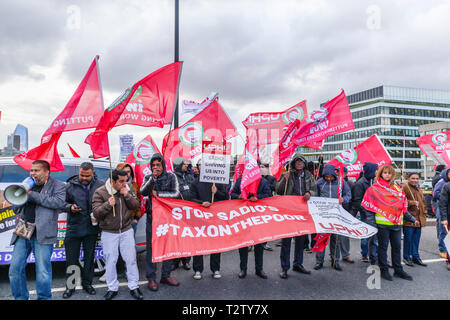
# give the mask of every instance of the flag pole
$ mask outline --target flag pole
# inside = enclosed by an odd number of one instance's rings
[[[95,60],[96,58],[97,71],[98,81],[100,89],[101,103],[102,103],[103,111],[104,113],[104,100],[103,95],[102,84],[100,74],[100,67],[98,62],[99,58],[99,55],[96,55]],[[107,135],[108,143],[109,155],[110,173],[111,193],[112,197],[113,196],[112,185],[112,168],[111,155],[109,143],[109,139],[108,132],[105,134]],[[115,206],[112,206],[113,210],[113,215],[115,218]]]

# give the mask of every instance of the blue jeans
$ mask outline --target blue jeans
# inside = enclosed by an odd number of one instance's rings
[[[439,206],[435,206],[436,220],[436,226],[437,232],[438,244],[439,252],[444,253],[448,252],[444,242],[444,238],[446,237],[447,233],[444,226],[442,225],[440,217],[440,213]]]
[[[26,270],[27,259],[31,251],[33,252],[35,258],[36,276],[36,284],[37,300],[52,300],[52,294],[51,290],[52,284],[52,272],[51,257],[53,250],[53,245],[42,245],[38,243],[37,239],[34,235],[30,240],[18,237],[14,247],[11,263],[9,269],[9,277],[11,289],[15,300],[29,300],[29,294],[26,281]]]
[[[375,235],[369,238],[361,239],[361,254],[366,256],[368,255],[372,264],[376,264],[377,262],[378,250],[378,240],[377,235]],[[359,219],[363,222],[367,223],[366,214],[364,213],[360,213]]]
[[[421,228],[413,227],[403,226],[404,241],[403,246],[403,258],[407,260],[409,260],[413,258],[420,259],[419,253],[418,251],[421,234]]]

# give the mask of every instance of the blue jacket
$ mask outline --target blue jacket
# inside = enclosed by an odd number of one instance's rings
[[[437,183],[434,188],[432,193],[434,202],[438,202],[439,201],[441,192],[444,185],[449,182],[448,175],[448,171],[449,173],[450,169],[444,169],[441,173],[441,178]]]
[[[324,178],[320,178],[317,183],[317,192],[319,197],[334,198],[338,199],[338,177],[336,173],[335,174],[335,169],[334,165],[325,165],[322,176],[331,175],[335,178],[330,182],[326,181]],[[343,204],[349,204],[352,198],[351,193],[350,187],[348,186],[347,182],[343,181],[343,185],[342,196],[344,200]]]
[[[257,196],[256,194],[257,199],[260,199],[267,198],[272,196],[272,191],[269,183],[266,179],[262,178],[261,179],[258,185],[257,192]],[[241,182],[241,178],[239,178],[236,182],[236,183],[231,193],[231,199],[238,199],[241,192],[240,186]],[[248,197],[249,199],[252,195],[250,193]]]

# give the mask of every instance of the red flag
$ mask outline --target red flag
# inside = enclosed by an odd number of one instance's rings
[[[313,113],[304,123],[303,121],[301,128],[297,132],[294,138],[294,144],[304,146],[323,141],[326,137],[354,129],[353,121],[344,90],[339,95],[328,102],[318,110]]]
[[[362,165],[367,162],[377,163],[379,167],[385,165],[391,164],[392,160],[389,154],[380,140],[375,134],[370,137],[350,150],[347,150],[328,162],[336,167],[345,166],[347,169],[347,177],[358,177],[362,169]]]
[[[328,245],[331,234],[332,233],[319,233],[319,235],[318,233],[314,239],[315,243],[315,244],[311,251],[311,252],[315,252],[319,251],[321,252],[325,250],[327,245]]]
[[[57,133],[51,135],[50,141],[44,143],[28,151],[15,156],[13,160],[21,167],[28,171],[31,169],[32,162],[36,160],[43,160],[47,161],[50,165],[50,171],[63,171],[64,167],[59,156],[57,149],[57,144],[62,133]]]
[[[443,160],[442,154],[445,149],[445,141],[450,138],[450,130],[449,130],[435,134],[431,134],[422,136],[417,138],[417,142],[418,146],[425,155],[433,160],[437,164],[446,164],[445,158]]]
[[[41,143],[50,141],[52,134],[60,133],[68,131],[78,130],[92,128],[96,127],[103,113],[103,107],[102,94],[100,86],[98,67],[98,56],[96,56],[89,68],[86,74],[80,83],[75,92],[63,110],[55,119],[43,135],[41,139]]]
[[[202,111],[188,121],[182,126],[170,131],[163,139],[162,151],[166,160],[166,164],[170,164],[176,157],[182,157],[189,160],[202,154],[202,140],[219,141],[226,141],[238,135],[237,130],[216,99],[211,104]]]
[[[125,124],[131,124],[151,127],[149,126],[163,127],[165,123],[169,123],[172,117],[176,98],[181,70],[182,62],[175,62],[157,70],[147,76],[136,83],[113,102],[105,111],[95,131],[86,138],[85,142],[90,145],[94,158],[100,158],[110,156],[109,152],[108,133],[113,127]],[[125,111],[131,100],[138,105],[130,105],[129,110]],[[131,114],[141,114],[140,117],[132,117]],[[146,104],[144,112],[144,102]]]
[[[441,157],[446,164],[447,167],[450,167],[450,140],[448,140],[443,143],[444,147],[444,149],[442,153],[441,154],[440,153]]]
[[[238,178],[239,179],[242,175],[244,169],[245,163],[245,150],[244,152],[239,159],[235,166],[234,171],[233,180],[235,184]]]
[[[68,146],[74,158],[80,158],[80,157],[76,151],[68,144],[70,143],[67,143]]]
[[[141,187],[145,175],[150,174],[151,172],[150,167],[150,161],[153,155],[160,152],[150,135],[148,135],[137,144],[136,144],[131,152],[126,159],[126,163],[134,164],[134,171],[136,179],[137,184]]]
[[[257,138],[254,133],[247,137],[247,141],[245,147],[245,164],[240,185],[241,193],[246,201],[249,194],[253,194],[257,198],[257,189],[260,181],[262,177],[261,172],[256,160],[256,149],[255,147]]]
[[[289,126],[281,140],[280,140],[278,148],[274,151],[273,156],[273,163],[270,168],[272,175],[278,180],[282,172],[282,167],[285,162],[288,161],[296,149],[296,145],[293,143],[292,139],[301,125],[301,123],[298,119],[293,122],[291,122]]]

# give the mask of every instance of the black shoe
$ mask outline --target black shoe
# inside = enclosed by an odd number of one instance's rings
[[[106,301],[107,300],[111,300],[116,296],[118,295],[118,291],[107,291],[107,292],[104,297]]]
[[[294,271],[305,274],[311,274],[311,272],[307,270],[302,266],[304,265],[300,265],[296,266],[293,266],[293,271]]]
[[[388,270],[381,270],[381,274],[380,272],[381,279],[382,278],[389,281],[393,281],[393,279]]]
[[[426,267],[428,265],[424,263],[423,263],[421,259],[419,258],[414,258],[413,257],[412,262],[418,265]]]
[[[332,268],[338,271],[342,271],[343,269],[341,268],[339,263],[335,262],[336,263],[332,263]]]
[[[411,276],[404,271],[402,270],[400,271],[396,271],[394,272],[394,276],[397,277],[407,280],[411,281],[413,280],[412,276]]]
[[[412,267],[414,266],[412,261],[409,259],[403,259],[403,261],[405,264],[406,265]]]
[[[288,278],[287,271],[285,271],[283,270],[280,274],[280,278],[285,279],[287,279]]]
[[[171,271],[173,271],[179,267],[179,262],[173,262],[172,266],[171,267]]]
[[[316,263],[315,267],[314,265],[314,270],[319,270],[323,268],[323,263]]]
[[[263,279],[267,279],[268,277],[264,271],[262,270],[257,270],[256,273],[256,275]]]
[[[247,273],[247,271],[245,270],[241,270],[238,275],[238,277],[242,279],[246,277]]]
[[[143,296],[139,288],[137,288],[133,290],[130,290],[130,295],[137,300],[143,300]]]
[[[83,290],[87,292],[87,293],[91,295],[95,295],[96,294],[96,290],[91,286],[93,285],[84,285],[83,288]]]
[[[248,248],[248,252],[251,252],[253,250],[253,246],[249,246]]]
[[[191,268],[190,264],[189,263],[189,262],[183,264],[183,269],[186,270],[190,270]]]
[[[71,289],[67,288],[66,289],[63,294],[63,298],[66,299],[70,298],[73,294],[75,291],[75,289]]]

